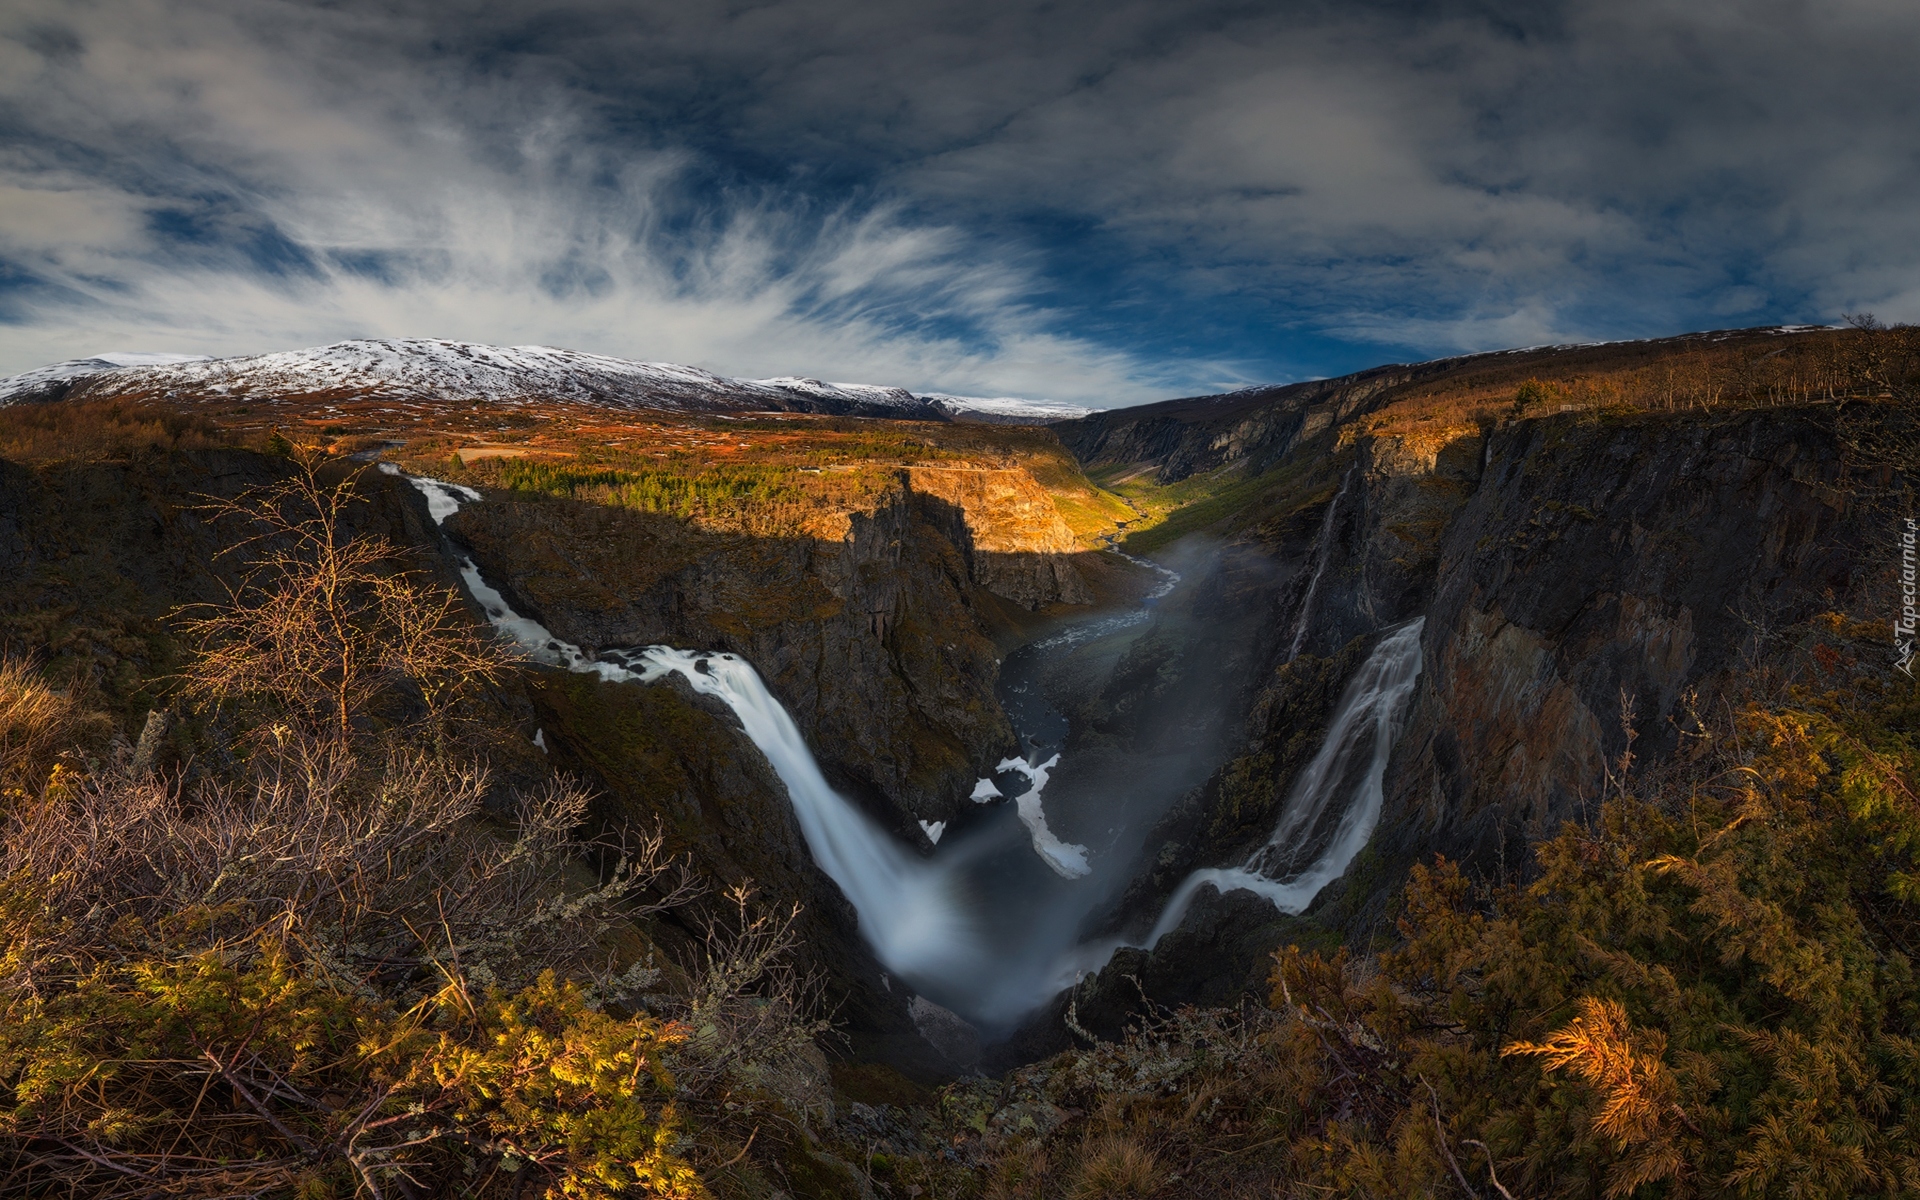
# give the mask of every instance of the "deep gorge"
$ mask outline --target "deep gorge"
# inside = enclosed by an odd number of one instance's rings
[[[342,533],[387,539],[417,577],[456,589],[462,622],[506,633],[526,657],[476,701],[472,742],[487,758],[487,828],[511,830],[516,794],[563,777],[591,793],[582,828],[610,847],[652,837],[714,895],[743,884],[754,912],[792,913],[791,964],[833,1026],[752,1086],[781,1089],[735,1110],[800,1122],[756,1158],[742,1195],[872,1195],[857,1138],[899,1154],[896,1180],[983,1169],[1068,1137],[1131,1092],[1124,1072],[1185,1071],[1152,1122],[1212,1141],[1200,1097],[1246,1083],[1207,1073],[1251,1047],[1322,1046],[1331,1066],[1297,1094],[1360,1112],[1378,1130],[1439,1128],[1501,1146],[1503,1173],[1526,1147],[1480,1111],[1505,1093],[1467,1078],[1549,1085],[1505,1059],[1440,1059],[1549,1033],[1505,1028],[1507,969],[1544,984],[1524,1002],[1552,1015],[1598,990],[1656,986],[1714,933],[1604,914],[1675,887],[1663,872],[1744,837],[1750,817],[1701,808],[1730,775],[1704,773],[1754,719],[1794,722],[1899,695],[1895,667],[1872,658],[1897,589],[1889,536],[1911,496],[1913,425],[1905,400],[1695,406],[1450,407],[1447,380],[1493,367],[1472,360],[1099,415],[1043,432],[781,426],[792,478],[816,471],[833,484],[776,529],[643,509],[608,492],[531,487],[445,451],[445,434],[345,441],[317,470],[358,490]],[[90,773],[135,760],[183,797],[226,784],[254,753],[220,712],[190,711],[169,690],[191,651],[177,636],[178,605],[221,605],[243,575],[235,535],[205,507],[289,478],[293,461],[246,445],[212,444],[0,464],[0,618],[99,712]],[[619,970],[684,978],[714,947],[713,904],[650,910],[607,949]],[[1580,925],[1557,959],[1502,922],[1508,904],[1545,929],[1569,903]],[[818,448],[828,436],[908,451],[904,462],[841,464]],[[1641,927],[1681,956],[1649,969],[1624,950]],[[618,869],[605,848],[571,863],[565,888]],[[1256,1122],[1233,1152],[1256,1164],[1276,1135]],[[1497,366],[1489,391],[1543,368],[1538,356]],[[1773,952],[1753,941],[1700,987],[1725,988],[1735,963]],[[1404,1008],[1443,1032],[1429,1045],[1395,1024]],[[583,451],[553,439],[504,446],[528,457]],[[1893,871],[1898,849],[1834,859]],[[755,1131],[742,1124],[717,1163],[748,1152]],[[1837,786],[1862,787],[1839,739]],[[711,438],[730,454],[753,443],[725,426]],[[1796,888],[1791,860],[1754,876]],[[1897,739],[1898,713],[1862,736]],[[1761,993],[1753,1011],[1794,1015]]]

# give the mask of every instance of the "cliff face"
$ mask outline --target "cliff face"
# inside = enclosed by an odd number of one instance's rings
[[[1851,496],[1866,480],[1848,474],[1829,409],[1579,423],[1559,419],[1518,424],[1493,435],[1486,476],[1447,532],[1439,557],[1425,635],[1426,669],[1399,752],[1381,838],[1390,853],[1434,849],[1483,861],[1509,843],[1546,833],[1596,807],[1608,763],[1626,747],[1623,705],[1630,709],[1636,755],[1669,754],[1730,669],[1768,657],[1767,629],[1805,621],[1856,596],[1872,571],[1874,528]]]
[[[1106,412],[1053,426],[1061,441],[1086,465],[1155,463],[1158,481],[1169,484],[1227,464],[1243,463],[1255,474],[1285,457],[1295,446],[1364,411],[1389,389],[1430,373],[1431,367],[1392,366],[1331,380],[1253,389],[1212,397],[1199,397]]]
[[[988,635],[995,596],[1027,607],[1088,602],[1088,588],[1070,558],[1076,541],[1045,491],[1023,470],[912,468],[868,510],[834,515],[835,537],[756,538],[702,531],[671,517],[594,504],[500,493],[462,509],[445,527],[516,607],[587,650],[658,643],[735,652],[752,662],[784,703],[832,776],[904,839],[923,840],[917,821],[948,821],[960,813],[975,780],[1013,748],[1013,733],[993,694],[999,652]]]
[[[1029,610],[1051,603],[1086,604],[1094,600],[1091,591],[1069,557],[1079,546],[1049,494],[1023,469],[912,467],[905,472],[906,487],[920,499],[919,512],[939,529],[966,560],[970,581]]]
[[[1151,956],[1129,952],[1080,993],[1081,1018],[1117,1027],[1137,1004],[1136,976],[1159,1003],[1216,1001],[1261,984],[1272,945],[1341,936],[1367,943],[1392,931],[1388,902],[1409,864],[1442,852],[1489,876],[1527,870],[1527,841],[1593,813],[1629,734],[1641,765],[1671,753],[1732,672],[1778,653],[1767,632],[1859,601],[1872,582],[1885,519],[1852,498],[1886,484],[1885,472],[1849,466],[1830,406],[1715,414],[1561,415],[1482,428],[1466,424],[1387,436],[1337,436],[1320,471],[1297,482],[1295,507],[1242,535],[1235,552],[1272,561],[1263,657],[1234,751],[1208,781],[1172,809],[1148,844],[1156,849],[1114,922],[1139,931],[1193,868],[1237,863],[1274,828],[1296,774],[1318,746],[1345,684],[1384,630],[1424,613],[1423,669],[1388,771],[1385,803],[1373,842],[1303,918],[1287,918],[1244,893],[1203,900]]]

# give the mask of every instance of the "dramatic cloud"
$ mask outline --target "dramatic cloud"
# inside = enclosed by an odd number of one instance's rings
[[[715,3],[432,4],[14,0],[0,23],[0,372],[112,348],[241,353],[378,333],[556,344],[753,375],[797,373],[955,392],[1121,402],[1467,349],[1877,312],[1920,320],[1920,166],[1911,149],[1920,90],[1904,54],[1920,37],[1920,9],[1893,0],[1367,4],[880,3],[827,0]]]

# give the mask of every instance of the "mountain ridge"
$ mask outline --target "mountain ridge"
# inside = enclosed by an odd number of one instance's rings
[[[745,380],[675,363],[634,360],[546,346],[501,346],[441,339],[351,339],[306,349],[224,357],[142,352],[112,352],[54,363],[0,379],[0,405],[159,394],[171,399],[220,398],[267,393],[273,398],[320,397],[339,392],[362,398],[485,400],[514,404],[555,400],[585,401],[620,408],[712,413],[771,411],[916,420],[1041,424],[1086,417],[1101,409],[1008,397],[979,398],[943,393],[916,394],[904,388],[791,376]]]
[[[161,394],[170,399],[254,397],[277,399],[331,395],[401,399],[483,400],[511,404],[556,400],[581,401],[615,407],[690,412],[785,411],[946,421],[946,411],[901,388],[787,377],[765,380],[736,379],[680,364],[643,362],[544,346],[501,347],[437,339],[353,339],[318,347],[256,355],[164,362],[117,363],[133,355],[104,355],[57,364],[0,380],[0,404]]]

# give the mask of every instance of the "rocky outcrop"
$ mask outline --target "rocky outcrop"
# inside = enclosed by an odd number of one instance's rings
[[[448,532],[470,549],[483,574],[524,612],[588,651],[659,643],[739,653],[754,665],[794,718],[834,779],[904,838],[918,839],[917,820],[949,819],[982,769],[1011,746],[1012,732],[993,697],[997,653],[970,612],[972,585],[963,551],[902,490],[867,514],[853,514],[845,540],[758,538],[702,532],[670,517],[565,500],[520,498],[504,493],[464,508],[446,524]]]
[[[1874,533],[1850,498],[1863,481],[1849,477],[1829,408],[1675,418],[1653,415],[1592,421],[1558,418],[1514,424],[1492,435],[1486,478],[1448,530],[1440,555],[1425,634],[1426,670],[1397,759],[1379,841],[1392,853],[1443,851],[1481,862],[1596,810],[1608,764],[1625,748],[1629,726],[1641,757],[1669,754],[1729,670],[1771,654],[1764,633],[1839,606],[1862,585]]]
[[[1080,547],[1049,494],[1023,469],[915,467],[905,470],[906,487],[966,560],[971,581],[1030,610],[1052,603],[1088,604],[1094,596],[1069,557]]]

